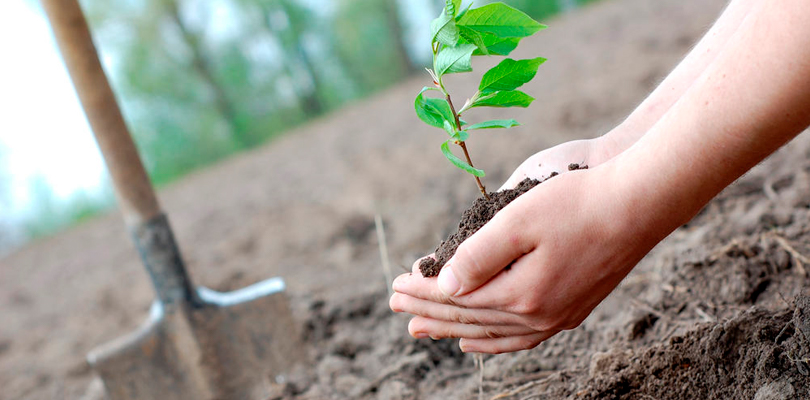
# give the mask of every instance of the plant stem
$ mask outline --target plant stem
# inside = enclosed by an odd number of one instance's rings
[[[458,144],[463,150],[465,156],[468,163],[471,167],[475,168],[470,157],[468,150],[466,146],[465,142],[458,142]],[[491,200],[487,193],[486,189],[482,183],[479,177],[474,176],[475,179],[480,191],[487,200]]]
[[[456,126],[458,131],[462,131],[462,127],[460,121],[460,115],[456,111],[449,93],[445,92],[446,98],[455,119]],[[467,148],[465,142],[461,141],[455,141],[462,149],[466,158],[467,163],[472,167],[475,168],[472,161]],[[474,176],[476,182],[480,191],[483,195],[485,199],[490,200],[485,187],[478,176]]]

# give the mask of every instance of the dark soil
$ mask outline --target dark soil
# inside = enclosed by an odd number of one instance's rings
[[[592,362],[590,387],[582,399],[640,398],[675,399],[810,399],[810,308],[810,297],[802,296],[786,310],[768,311],[754,307],[736,318],[718,324],[705,324],[683,336],[672,337],[666,344],[654,346],[639,352],[611,353]],[[688,391],[673,391],[674,388],[688,388]]]
[[[526,178],[514,189],[488,193],[489,199],[481,197],[475,200],[471,207],[463,212],[457,231],[453,233],[437,247],[434,253],[434,257],[427,257],[421,260],[419,267],[423,277],[430,277],[437,276],[441,269],[454,254],[461,243],[476,232],[493,218],[495,214],[515,199],[538,185],[540,181]]]
[[[558,175],[557,171],[553,173],[543,181],[526,178],[514,188],[501,191],[488,193],[489,199],[481,198],[476,199],[470,208],[464,211],[460,220],[457,231],[453,233],[436,248],[433,257],[427,257],[421,260],[419,265],[420,271],[424,277],[430,277],[437,276],[441,269],[454,254],[461,243],[476,232],[488,222],[501,210],[518,197],[532,189],[541,183]],[[587,165],[569,164],[568,171],[589,169]]]

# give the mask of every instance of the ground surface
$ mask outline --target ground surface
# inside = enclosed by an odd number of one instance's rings
[[[417,78],[332,117],[324,118],[267,146],[195,174],[159,193],[172,221],[190,269],[197,282],[219,290],[233,289],[276,275],[284,276],[314,364],[291,375],[284,390],[289,399],[477,399],[479,384],[472,356],[460,354],[454,341],[413,340],[406,333],[407,317],[390,314],[373,223],[375,213],[384,219],[393,268],[409,268],[414,259],[432,250],[455,226],[461,212],[476,198],[477,188],[466,175],[445,164],[438,147],[442,133],[423,127],[412,113],[412,99],[426,80]],[[810,138],[805,134],[719,196],[697,218],[658,246],[580,328],[561,334],[532,351],[486,358],[483,385],[486,398],[680,399],[705,398],[784,399],[809,398],[810,306],[799,294],[808,292],[810,209]],[[497,187],[526,156],[563,140],[600,135],[621,119],[679,59],[719,13],[723,0],[606,0],[548,23],[552,27],[521,47],[522,56],[542,55],[550,59],[527,90],[539,98],[531,110],[496,115],[515,117],[525,125],[509,132],[480,135],[469,143],[478,165],[490,172],[485,183]],[[145,318],[153,293],[117,215],[109,215],[32,245],[0,261],[0,400],[83,398],[93,378],[83,356],[95,346],[135,329]],[[475,75],[453,81],[460,87],[472,86]]]

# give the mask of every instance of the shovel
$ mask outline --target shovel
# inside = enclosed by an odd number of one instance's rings
[[[109,400],[267,399],[274,393],[275,381],[304,356],[297,329],[290,311],[283,279],[275,278],[232,292],[221,293],[202,287],[195,289],[185,267],[166,216],[160,207],[100,63],[85,20],[77,0],[42,0],[64,60],[111,175],[126,224],[157,293],[147,322],[136,331],[93,350],[86,359],[101,377]]]

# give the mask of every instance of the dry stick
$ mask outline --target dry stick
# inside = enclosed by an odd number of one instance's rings
[[[506,392],[502,393],[491,398],[490,400],[497,400],[506,398],[511,397],[522,392],[527,390],[531,388],[545,383],[550,380],[554,376],[549,376],[549,377],[536,381],[529,382],[516,388]]]
[[[393,279],[392,273],[390,267],[387,248],[387,244],[384,229],[383,222],[380,214],[378,212],[375,216],[375,224],[379,248],[383,270],[386,281],[386,287],[388,291],[389,297],[393,295],[392,285]]]
[[[484,361],[485,361],[481,353],[476,353],[474,356],[475,361],[478,365],[480,369],[479,376],[479,389],[478,396],[479,400],[483,400],[484,394],[483,390],[484,372],[484,366],[485,368]]]
[[[779,245],[791,255],[796,262],[796,266],[799,273],[803,276],[807,277],[807,271],[804,267],[803,263],[810,265],[810,259],[797,251],[785,238],[775,233],[766,234],[773,238],[777,243]]]
[[[677,325],[688,326],[692,326],[696,321],[692,321],[680,320],[661,311],[657,310],[651,306],[635,298],[627,297],[631,304],[637,308],[650,313],[666,321]]]
[[[541,379],[546,378],[560,371],[561,370],[545,370],[541,371],[516,377],[502,380],[501,383],[503,386],[520,385],[530,381],[535,381]]]
[[[446,92],[446,99],[451,109],[451,111],[455,119],[457,131],[461,131],[462,127],[460,121],[460,115],[457,113],[452,101],[450,94]],[[461,147],[464,153],[466,160],[470,167],[475,168],[473,164],[467,148],[465,142],[461,141],[455,142]],[[491,200],[484,186],[479,177],[474,175],[477,184],[479,189],[485,198],[487,200]]]

